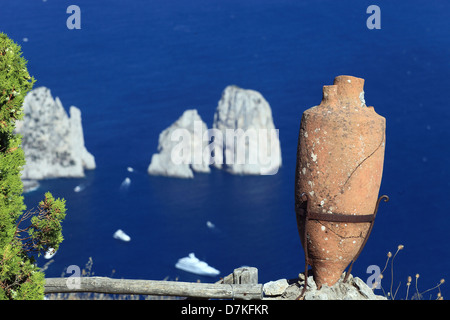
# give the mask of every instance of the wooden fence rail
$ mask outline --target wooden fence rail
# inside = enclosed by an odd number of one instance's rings
[[[198,283],[171,281],[139,280],[115,279],[104,277],[80,277],[76,279],[68,278],[46,278],[45,289],[45,293],[59,293],[86,292],[112,294],[142,295],[177,296],[182,297],[214,299],[230,299],[249,300],[262,299],[263,291],[263,285],[257,283],[257,268],[246,267],[235,269],[233,273],[218,282],[213,284],[207,283]],[[73,280],[77,280],[74,284]]]

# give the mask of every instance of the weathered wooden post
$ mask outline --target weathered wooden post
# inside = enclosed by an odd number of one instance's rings
[[[364,79],[348,76],[337,76],[333,85],[323,87],[323,96],[321,104],[305,111],[302,117],[298,143],[295,189],[295,199],[298,228],[305,254],[306,268],[311,264],[315,282],[319,288],[324,284],[331,286],[339,279],[345,268],[357,258],[368,237],[372,227],[379,201],[387,196],[378,198],[383,168],[385,144],[385,118],[377,114],[372,107],[365,106],[363,86]]]
[[[234,269],[233,273],[218,281],[217,283],[224,284],[258,284],[258,269],[254,267],[242,267]]]

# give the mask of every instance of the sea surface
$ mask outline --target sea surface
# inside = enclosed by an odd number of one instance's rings
[[[343,74],[365,78],[365,101],[387,119],[387,141],[381,193],[389,195],[391,201],[381,204],[370,239],[353,268],[353,274],[366,281],[370,264],[384,268],[388,251],[395,253],[398,245],[405,245],[394,260],[394,290],[401,281],[397,298],[405,298],[406,278],[420,273],[418,287],[423,291],[450,277],[449,215],[450,195],[450,110],[448,95],[450,84],[450,1],[377,1],[381,14],[381,29],[368,29],[366,23],[370,15],[366,11],[372,1],[228,0],[169,0],[97,1],[15,0],[2,3],[0,14],[0,29],[21,45],[30,72],[37,80],[35,87],[46,86],[60,99],[67,110],[72,104],[81,109],[86,147],[95,156],[97,168],[81,179],[58,179],[42,181],[39,189],[24,196],[29,209],[36,207],[46,191],[66,199],[68,211],[63,226],[64,241],[45,274],[50,277],[63,275],[70,264],[84,267],[91,256],[95,275],[119,278],[214,282],[242,265],[258,267],[260,282],[295,277],[304,270],[304,256],[296,226],[294,207],[294,178],[298,132],[303,111],[320,103],[323,85],[332,84],[334,77]],[[146,172],[152,155],[157,149],[159,133],[180,117],[185,109],[195,108],[209,127],[223,90],[230,84],[259,91],[271,105],[275,125],[279,130],[283,161],[283,167],[274,176],[235,176],[213,169],[210,174],[197,174],[190,180],[150,176]],[[177,260],[191,253],[222,272],[215,278],[199,276],[176,269]],[[69,30],[65,24],[70,15],[65,11],[71,3],[81,8],[81,29]],[[117,241],[112,235],[119,228],[132,237],[130,242]],[[391,285],[389,264],[382,285],[387,293]],[[444,298],[450,298],[449,284],[440,286]],[[125,189],[120,186],[127,176],[131,182]],[[436,289],[423,298],[436,298]],[[80,193],[73,190],[79,185],[85,187]],[[40,257],[37,264],[43,265],[48,261]]]

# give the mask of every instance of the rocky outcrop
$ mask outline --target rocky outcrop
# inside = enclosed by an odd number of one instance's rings
[[[192,178],[195,172],[210,172],[210,165],[233,174],[252,175],[260,175],[275,174],[281,165],[281,152],[278,134],[273,122],[271,109],[268,103],[259,92],[239,88],[235,86],[228,86],[224,91],[217,107],[214,117],[213,128],[208,130],[207,126],[201,119],[196,110],[188,110],[174,123],[160,134],[159,138],[158,153],[153,155],[147,172],[152,175],[161,175],[182,178]]]
[[[30,180],[24,179],[26,180],[22,180],[23,186],[23,192],[26,193],[31,192],[37,190],[40,186],[39,182],[36,180]]]
[[[221,134],[218,134],[215,138],[215,142],[221,146],[223,151],[222,153],[215,153],[214,158],[214,166],[220,169],[223,169],[233,174],[247,174],[251,175],[270,174],[275,174],[278,170],[282,163],[279,137],[273,121],[271,108],[269,104],[259,92],[252,90],[243,89],[236,86],[228,86],[223,92],[222,96],[218,104],[214,117],[213,129],[219,130]]]
[[[16,132],[22,134],[22,146],[25,155],[26,163],[22,172],[22,179],[32,179],[36,180],[61,177],[84,177],[84,169],[95,169],[96,165],[93,155],[89,153],[85,147],[81,118],[81,111],[72,105],[69,110],[70,118],[67,114],[59,98],[53,99],[50,90],[44,87],[39,87],[29,92],[25,98],[23,106],[24,110],[24,119],[16,123]]]
[[[197,110],[196,109],[186,110],[180,118],[162,132],[159,137],[158,149],[158,153],[153,154],[148,170],[149,175],[158,175],[182,178],[193,178],[195,172],[201,172],[206,173],[210,172],[209,163],[209,156],[206,152],[204,157],[203,152],[208,144],[207,127],[198,114]]]
[[[339,280],[332,286],[323,285],[319,291],[314,280],[313,276],[308,276],[307,289],[302,299],[305,300],[386,300],[385,296],[376,295],[370,287],[363,281],[360,278],[349,275],[348,281],[344,282],[343,281],[345,274],[343,274]],[[266,283],[263,288],[264,292],[264,299],[283,300],[295,300],[300,296],[303,290],[304,282],[304,275],[301,273],[299,279],[291,280],[282,279]]]

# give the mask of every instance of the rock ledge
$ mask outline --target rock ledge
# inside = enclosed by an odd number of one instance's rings
[[[350,275],[348,280],[344,284],[343,280],[345,275],[345,272],[338,281],[332,286],[323,285],[319,291],[312,276],[309,275],[307,283],[308,287],[302,300],[386,300],[385,296],[376,295],[370,287],[363,281],[360,278]],[[300,274],[298,279],[290,280],[282,279],[264,284],[264,299],[273,300],[295,300],[302,292],[304,285],[304,275]]]

